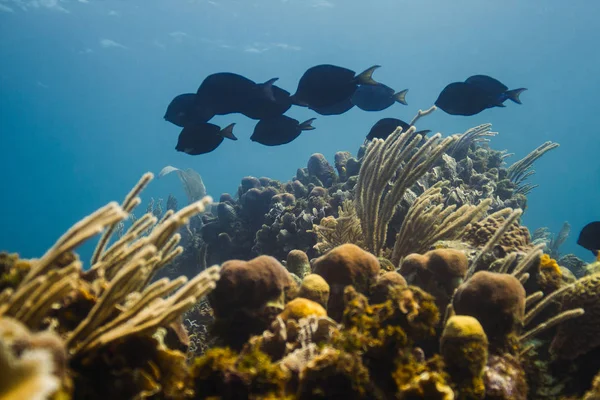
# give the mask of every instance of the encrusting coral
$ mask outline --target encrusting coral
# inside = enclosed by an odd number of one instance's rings
[[[320,154],[314,154],[291,182],[283,183],[267,178],[245,177],[235,197],[225,193],[212,206],[198,173],[168,168],[161,173],[178,172],[191,204],[178,209],[173,198],[164,203],[150,201],[145,215],[132,218],[140,193],[153,177],[146,173],[121,204],[111,203],[76,224],[39,260],[22,260],[15,254],[0,253],[0,398],[102,399],[106,398],[173,399],[504,399],[593,398],[598,386],[599,329],[596,266],[581,269],[587,275],[576,280],[566,272],[556,249],[534,239],[520,221],[532,185],[525,180],[533,174],[532,162],[558,145],[548,142],[510,167],[503,167],[508,154],[490,149],[486,142],[496,134],[488,123],[443,139],[439,133],[427,139],[415,134],[415,122],[436,108],[418,113],[407,132],[399,128],[387,138],[364,144],[355,159],[349,152],[336,153],[334,167]],[[102,233],[87,270],[73,250],[84,241]]]

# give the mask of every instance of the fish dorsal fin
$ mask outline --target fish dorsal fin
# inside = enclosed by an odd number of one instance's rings
[[[233,128],[235,125],[235,123],[232,123],[221,130],[219,134],[225,138],[232,140],[238,140],[236,136],[233,133]]]
[[[362,72],[355,77],[356,83],[366,85],[371,85],[375,86],[380,84],[376,81],[372,78],[372,75],[376,69],[380,68],[380,66],[379,65],[375,65]]]
[[[274,102],[276,101],[273,91],[273,84],[280,78],[273,78],[260,85],[265,96],[270,100]]]
[[[316,128],[311,125],[314,120],[316,120],[316,118],[311,118],[299,124],[299,128],[303,131],[309,130],[313,130]]]
[[[404,89],[406,90],[403,90],[394,94],[393,97],[395,101],[400,103],[404,105],[408,105],[405,98],[408,91],[408,89]]]

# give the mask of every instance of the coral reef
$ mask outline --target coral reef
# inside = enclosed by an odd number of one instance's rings
[[[520,220],[533,184],[527,182],[534,160],[558,146],[549,141],[509,167],[504,164],[508,154],[490,149],[488,142],[495,134],[488,123],[443,139],[439,133],[427,138],[416,135],[415,123],[436,108],[419,112],[405,133],[399,128],[388,137],[363,144],[356,158],[346,151],[337,153],[332,166],[322,154],[314,154],[290,182],[283,183],[267,178],[243,177],[235,197],[225,193],[213,205],[198,173],[167,166],[159,175],[178,174],[190,203],[179,209],[176,199],[149,201],[145,214],[136,219],[132,211],[142,203],[139,194],[153,177],[146,173],[121,204],[111,203],[77,223],[40,259],[23,260],[16,254],[0,253],[0,398],[105,399],[327,399],[546,399],[598,397],[600,363],[599,263],[587,265],[559,251],[568,229],[553,237],[540,230],[532,236]],[[73,249],[100,232],[100,239],[87,269]]]
[[[369,142],[362,146],[356,157],[345,151],[336,153],[333,167],[322,154],[312,154],[306,167],[298,169],[295,176],[288,182],[280,182],[264,177],[258,178],[250,176],[243,178],[235,195],[223,194],[206,214],[190,223],[190,228],[182,231],[182,241],[186,250],[169,270],[173,276],[184,274],[190,277],[198,272],[197,259],[202,258],[204,265],[221,264],[230,259],[249,260],[259,255],[270,255],[283,262],[292,250],[302,250],[311,260],[342,244],[351,243],[388,258],[397,266],[402,258],[410,253],[422,252],[439,240],[461,240],[465,229],[471,224],[479,222],[489,213],[509,209],[526,208],[526,196],[520,188],[533,173],[532,162],[558,145],[552,143],[533,152],[525,158],[509,166],[504,164],[510,154],[490,149],[487,138],[495,136],[490,124],[484,124],[442,140],[438,134],[428,139],[413,137],[414,132],[396,132],[386,139]],[[168,166],[166,171],[175,171],[181,177],[187,192],[196,193],[201,182],[193,171],[181,171]],[[429,219],[410,218],[424,210]],[[427,191],[428,196],[422,197],[409,214],[413,202]],[[385,159],[375,154],[393,150]],[[392,175],[400,184],[393,187]],[[428,110],[418,115],[417,119],[432,111]]]

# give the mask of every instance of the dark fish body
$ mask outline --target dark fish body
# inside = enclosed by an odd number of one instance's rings
[[[401,127],[403,132],[407,131],[410,127],[409,124],[399,119],[393,118],[383,118],[375,123],[367,135],[366,139],[370,141],[376,138],[385,139],[396,130],[397,127]],[[425,136],[431,130],[423,130],[414,133],[414,136],[419,135]]]
[[[258,143],[268,146],[276,146],[289,143],[298,137],[303,131],[316,129],[310,124],[316,119],[313,118],[301,123],[297,120],[283,115],[272,118],[263,120],[258,122],[250,139]]]
[[[242,113],[248,105],[257,100],[267,100],[275,101],[272,86],[277,79],[276,77],[262,84],[258,84],[251,80],[235,73],[224,72],[210,75],[202,82],[197,92],[198,101],[202,108],[209,110],[214,115],[224,115],[232,113]]]
[[[592,252],[594,255],[598,256],[600,248],[600,221],[596,221],[588,224],[581,230],[577,242],[577,244]]]
[[[318,108],[320,107],[311,107],[309,108],[321,115],[327,116],[330,115],[339,115],[344,113],[348,111],[354,107],[354,105],[350,97],[338,103],[330,106],[324,107]]]
[[[235,124],[231,124],[222,129],[216,125],[208,123],[199,123],[184,127],[179,136],[177,144],[175,149],[180,152],[184,152],[190,155],[196,155],[208,153],[214,151],[223,141],[225,137],[231,140],[237,140],[233,133],[233,128]]]
[[[435,103],[436,106],[451,115],[458,115],[469,116],[477,114],[485,109],[497,106],[502,106],[502,103],[480,87],[463,82],[455,82],[448,85],[443,89]]]
[[[508,90],[508,87],[503,84],[499,81],[491,77],[484,75],[475,75],[466,79],[465,82],[479,87],[491,93],[499,94]]]
[[[264,96],[259,96],[254,99],[254,101],[249,101],[243,108],[241,112],[244,115],[249,118],[258,120],[272,118],[285,113],[292,105],[292,100],[289,92],[274,85],[272,85],[271,89],[274,97],[274,101]]]
[[[380,66],[374,66],[357,75],[352,70],[337,66],[326,64],[310,67],[300,79],[296,92],[293,96],[294,104],[320,109],[338,104],[346,99],[351,97],[359,84],[373,85],[378,84],[372,78],[372,72]]]
[[[357,88],[352,97],[352,101],[356,106],[365,111],[381,111],[386,109],[393,105],[396,102],[407,105],[405,98],[408,89],[402,91],[397,93],[391,88],[383,84],[376,85],[361,85]]]
[[[465,82],[478,87],[489,93],[500,103],[502,103],[508,99],[518,104],[522,104],[519,97],[521,93],[528,89],[524,88],[509,90],[508,87],[496,79],[486,75],[475,75],[466,79]]]
[[[209,115],[204,115],[197,101],[196,93],[185,93],[177,96],[172,100],[168,106],[164,116],[165,120],[174,124],[180,127],[184,127],[189,124],[208,121],[213,116]]]

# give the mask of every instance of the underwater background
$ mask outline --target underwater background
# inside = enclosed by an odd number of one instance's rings
[[[490,74],[510,87],[526,87],[521,106],[489,109],[473,117],[451,116],[438,110],[421,121],[418,127],[449,136],[488,121],[499,134],[491,139],[490,147],[515,153],[507,162],[515,162],[546,141],[558,142],[561,146],[535,162],[536,175],[528,182],[540,185],[529,194],[523,222],[531,232],[546,225],[555,233],[568,220],[573,232],[561,250],[592,261],[591,253],[574,244],[581,226],[599,218],[600,178],[600,143],[595,118],[599,88],[600,55],[595,49],[600,40],[596,24],[600,3],[592,1],[566,2],[557,0],[485,2],[481,1],[318,0],[198,1],[0,0],[0,180],[3,189],[0,198],[0,248],[19,252],[24,258],[41,256],[68,227],[108,201],[121,199],[145,171],[159,172],[166,165],[197,170],[211,195],[217,199],[222,192],[235,193],[242,177],[250,175],[287,181],[315,153],[322,153],[331,162],[336,151],[356,152],[373,124],[380,118],[393,117],[408,120],[420,109],[429,108],[446,84],[474,74]],[[195,91],[207,74],[224,71],[236,72],[260,83],[278,76],[278,85],[293,93],[301,74],[309,67],[326,62],[360,71],[379,63],[375,78],[399,90],[408,87],[407,106],[397,104],[382,112],[368,113],[355,108],[343,115],[327,117],[295,107],[286,114],[301,121],[316,116],[315,129],[286,145],[269,148],[249,140],[255,122],[238,114],[216,117],[213,122],[221,126],[236,122],[237,142],[226,141],[214,152],[194,157],[174,150],[179,128],[163,120],[165,108],[176,94]],[[150,197],[166,199],[170,192],[182,201],[186,198],[177,177],[170,175],[155,181],[144,193],[144,206]],[[89,259],[94,242],[78,250],[83,260]]]

